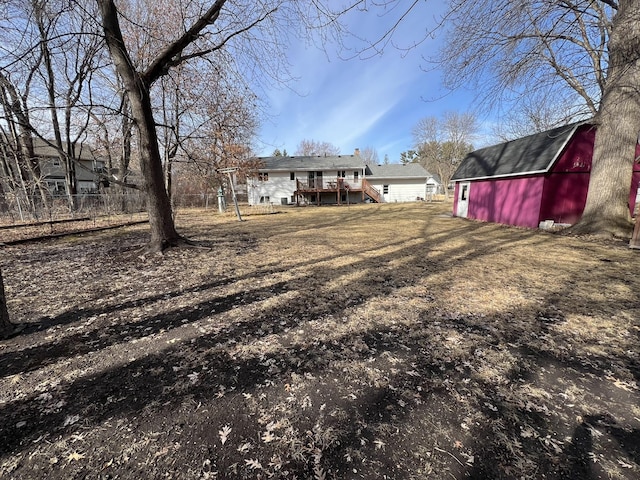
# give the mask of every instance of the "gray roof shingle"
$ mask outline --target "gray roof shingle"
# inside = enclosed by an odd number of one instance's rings
[[[405,164],[368,165],[367,177],[376,178],[427,178],[431,175],[419,164],[415,163],[409,163]]]
[[[452,177],[453,181],[512,176],[548,172],[564,149],[578,127],[585,122],[580,122],[557,128],[477,150],[467,155]]]
[[[314,171],[348,169],[360,169],[364,168],[364,163],[359,156],[351,155],[341,155],[337,156],[289,156],[261,157],[257,158],[263,163],[259,170],[282,171]]]

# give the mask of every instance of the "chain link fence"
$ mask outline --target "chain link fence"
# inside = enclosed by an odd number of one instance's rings
[[[0,194],[0,224],[5,225],[38,222],[49,222],[63,220],[87,218],[93,220],[100,217],[118,215],[125,215],[146,212],[146,199],[144,193],[136,191],[123,194],[113,193],[75,195],[71,197],[67,195],[58,195],[48,196],[46,204],[39,195],[28,197],[24,195]],[[183,209],[198,209],[219,211],[217,193],[210,193],[200,194],[174,194],[170,200],[174,213]],[[246,198],[239,197],[239,201],[242,208],[248,212],[257,213],[272,213],[274,206],[269,206],[270,212],[262,212],[266,207],[249,207],[246,202]],[[233,212],[232,198],[225,198],[225,212]]]
[[[140,192],[133,192],[124,194],[84,194],[72,196],[66,195],[58,195],[50,196],[44,201],[40,195],[28,196],[21,194],[5,194],[0,197],[0,223],[7,224],[34,222],[46,222],[70,219],[83,218],[93,219],[104,216],[142,212],[146,210],[146,201],[144,195]]]

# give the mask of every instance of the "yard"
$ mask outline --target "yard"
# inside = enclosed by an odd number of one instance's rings
[[[160,256],[145,253],[147,224],[0,248],[0,258],[12,321],[28,323],[24,335],[0,343],[0,477],[9,479],[144,478],[205,479],[428,479],[500,478],[633,479],[640,477],[640,275],[640,254],[623,244],[474,222],[450,217],[450,205],[416,203],[289,209],[267,215],[246,215],[244,222],[212,212],[179,211],[176,220],[181,232],[199,243],[196,248],[173,249]]]

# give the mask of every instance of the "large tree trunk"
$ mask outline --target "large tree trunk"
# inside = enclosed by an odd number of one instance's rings
[[[125,47],[117,16],[117,10],[112,0],[96,0],[102,12],[102,23],[107,44],[117,72],[123,81],[130,105],[132,116],[138,130],[141,172],[144,183],[143,187],[147,197],[147,206],[151,231],[150,250],[155,251],[160,251],[180,240],[173,221],[169,200],[164,183],[162,164],[158,143],[156,128],[150,98],[150,86],[135,69]]]
[[[609,43],[609,64],[606,83],[599,111],[596,120],[597,129],[596,133],[592,168],[586,204],[581,220],[572,228],[573,232],[629,238],[632,226],[628,204],[636,146],[640,129],[640,0],[620,0],[618,10],[613,20],[612,31]]]
[[[3,281],[2,275],[2,271],[0,269],[0,339],[7,338],[14,335],[22,330],[21,326],[12,324],[9,319],[8,311],[6,305],[6,300]]]

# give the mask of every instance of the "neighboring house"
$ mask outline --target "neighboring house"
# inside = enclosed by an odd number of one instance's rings
[[[389,203],[394,202],[406,202],[426,199],[428,194],[436,193],[438,185],[433,176],[428,173],[422,166],[416,163],[401,164],[373,165],[367,166],[366,175],[367,181],[377,189],[382,195],[382,201]]]
[[[252,205],[268,203],[277,204],[313,205],[362,203],[368,201],[381,203],[387,201],[414,201],[425,196],[428,173],[418,165],[407,168],[402,165],[389,165],[368,168],[358,154],[352,155],[327,156],[263,157],[258,159],[263,163],[255,177],[248,179],[247,186],[248,201]],[[378,189],[373,183],[374,179],[377,183]],[[385,184],[388,190],[385,194]]]
[[[62,195],[66,194],[65,170],[63,162],[61,162],[56,149],[37,139],[34,139],[34,152],[38,159],[44,180],[50,192],[54,195]],[[100,182],[99,173],[105,173],[105,162],[99,159],[85,146],[81,144],[77,144],[75,153],[76,161],[75,167],[76,177],[76,190],[78,194],[96,193]]]
[[[595,127],[587,123],[577,123],[474,151],[464,159],[452,177],[455,187],[453,212],[456,216],[525,227],[538,228],[542,223],[573,224],[580,220],[584,207],[588,189],[595,136]],[[640,182],[640,165],[635,162],[629,197],[629,208],[632,213],[638,199],[638,186]],[[636,146],[636,157],[640,152],[640,148]]]

